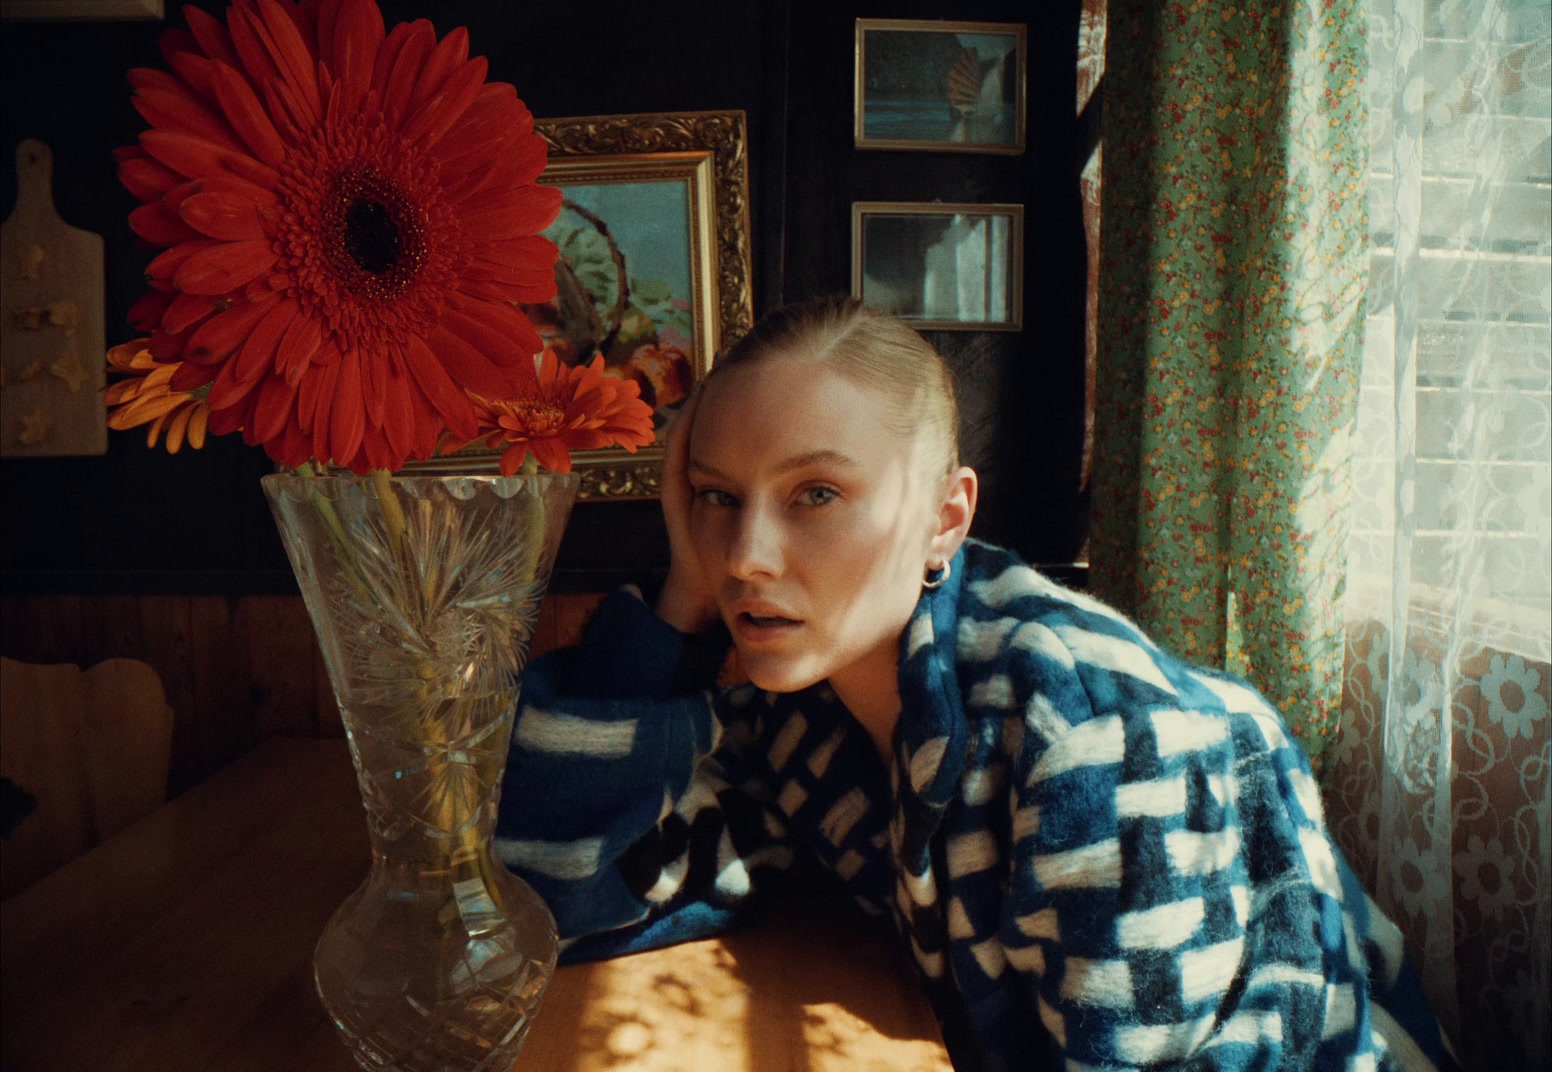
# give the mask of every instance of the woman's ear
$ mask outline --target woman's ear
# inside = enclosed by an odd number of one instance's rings
[[[936,529],[931,542],[932,563],[945,563],[952,559],[967,536],[976,508],[978,492],[978,477],[974,470],[962,465],[950,475],[945,486],[943,498],[938,511]]]

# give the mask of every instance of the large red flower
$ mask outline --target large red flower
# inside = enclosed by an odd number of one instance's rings
[[[129,219],[143,240],[168,247],[147,270],[153,290],[131,313],[158,363],[182,362],[168,388],[181,392],[209,384],[210,432],[237,431],[290,467],[315,458],[363,471],[431,456],[444,432],[469,440],[479,431],[469,393],[506,398],[532,391],[540,338],[513,302],[543,302],[554,296],[555,246],[539,234],[559,213],[560,192],[534,184],[546,164],[546,146],[511,85],[485,82],[486,60],[468,57],[467,32],[458,28],[439,41],[426,19],[386,29],[372,0],[237,0],[224,23],[192,6],[184,8],[189,30],[166,30],[161,49],[172,71],[132,70],[136,107],[151,125],[136,147],[119,150],[121,180],[144,203]]]
[[[591,364],[570,366],[559,363],[553,350],[545,349],[535,385],[524,397],[512,399],[474,399],[482,436],[489,449],[502,448],[501,474],[512,476],[531,450],[540,465],[563,474],[571,469],[570,452],[619,445],[629,452],[655,441],[652,409],[641,398],[637,382],[606,374],[602,355],[597,355]],[[465,445],[448,444],[446,453]]]

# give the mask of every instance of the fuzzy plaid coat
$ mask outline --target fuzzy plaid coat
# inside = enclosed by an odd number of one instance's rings
[[[571,960],[696,938],[725,924],[771,871],[814,861],[840,879],[861,907],[888,920],[914,961],[959,1069],[1452,1069],[1394,926],[1369,903],[1327,835],[1310,767],[1275,711],[1243,682],[1168,657],[1111,608],[1054,584],[1007,552],[970,540],[956,558],[948,584],[924,594],[902,640],[900,686],[903,708],[888,771],[866,733],[823,684],[796,694],[703,690],[717,659],[695,660],[693,644],[660,621],[630,588],[603,603],[583,647],[534,662],[524,681],[498,826],[497,853],[551,904]]]

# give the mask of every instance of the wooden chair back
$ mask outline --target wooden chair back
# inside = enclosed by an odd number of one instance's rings
[[[35,665],[0,657],[0,775],[37,800],[34,808],[0,844],[0,900],[13,894],[146,815],[165,802],[174,716],[156,671],[141,661],[119,658],[105,660],[84,673],[75,664]]]

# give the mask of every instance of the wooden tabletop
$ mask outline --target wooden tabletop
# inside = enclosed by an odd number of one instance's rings
[[[344,741],[276,739],[0,906],[0,1066],[7,1072],[350,1072],[354,1065],[316,997],[311,976],[312,946],[333,909],[362,881],[369,856],[365,823]],[[845,921],[789,913],[724,937],[556,971],[516,1068],[522,1072],[589,1072],[594,1069],[821,1070],[951,1071],[935,1021],[904,960],[880,937]]]

